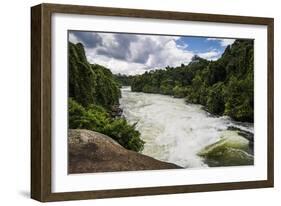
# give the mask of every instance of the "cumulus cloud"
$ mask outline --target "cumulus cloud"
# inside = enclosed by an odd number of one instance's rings
[[[185,49],[187,47],[180,47],[176,44],[176,40],[180,37],[170,36],[137,35],[131,34],[110,33],[78,32],[70,32],[69,36],[69,40],[74,43],[81,42],[85,45],[86,54],[89,61],[94,64],[101,64],[111,69],[113,73],[134,74],[141,74],[148,70],[162,68],[169,66],[177,66],[182,63],[189,64],[194,53]]]
[[[130,74],[131,75],[144,73],[145,71],[162,68],[169,66],[178,66],[182,64],[187,64],[191,61],[192,57],[196,54],[201,57],[210,60],[215,60],[219,58],[221,54],[219,51],[213,49],[202,53],[196,53],[188,49],[187,43],[179,45],[176,41],[181,37],[171,36],[147,35],[126,34],[116,33],[105,33],[87,32],[73,31],[69,33],[69,40],[74,43],[80,42],[84,44],[88,61],[93,64],[100,64],[110,69],[114,73]]]
[[[95,48],[98,55],[102,55],[113,58],[121,60],[127,60],[130,58],[131,54],[130,46],[133,42],[138,40],[137,36],[135,35],[121,34],[99,34],[99,35],[103,40],[103,44]]]
[[[234,43],[235,39],[229,39],[215,38],[207,38],[208,41],[219,41],[220,45],[224,47],[229,46],[227,45],[232,45]]]
[[[209,60],[214,60],[212,61],[216,60],[221,57],[222,54],[223,53],[217,50],[213,50],[206,52],[202,53],[198,53],[196,54],[202,58]]]
[[[80,42],[82,42],[85,47],[88,48],[92,48],[102,44],[103,39],[97,33],[89,32],[77,31],[74,33],[71,32],[69,38],[70,41],[75,43]]]

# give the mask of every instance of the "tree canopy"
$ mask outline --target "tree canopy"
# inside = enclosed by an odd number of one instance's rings
[[[69,127],[71,129],[87,129],[103,133],[116,140],[121,145],[130,150],[139,151],[143,149],[144,142],[140,138],[140,133],[135,128],[135,124],[131,125],[125,120],[127,119],[121,117],[117,118],[111,115],[111,110],[115,107],[119,105],[119,99],[121,96],[120,85],[110,70],[100,65],[94,64],[90,64],[87,60],[85,53],[84,46],[80,43],[77,44],[69,43],[69,98],[68,105]]]
[[[137,75],[130,79],[132,90],[136,92],[158,93],[186,99],[187,102],[201,104],[211,113],[219,115],[227,115],[238,121],[246,121],[253,122],[254,118],[254,74],[253,67],[254,63],[253,44],[253,40],[235,40],[232,45],[227,47],[221,57],[215,61],[209,61],[195,55],[187,66],[183,64],[178,67],[167,67],[163,69],[148,71],[141,75]]]

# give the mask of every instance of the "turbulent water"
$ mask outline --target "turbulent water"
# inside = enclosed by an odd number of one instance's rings
[[[228,117],[216,117],[204,111],[200,105],[192,104],[186,104],[184,100],[164,95],[131,92],[130,87],[122,87],[122,97],[120,100],[121,107],[123,110],[123,114],[130,123],[138,122],[136,128],[141,134],[141,138],[146,142],[142,153],[163,161],[174,163],[186,168],[201,167],[207,167],[208,165],[203,156],[198,155],[204,148],[209,147],[221,140],[222,136],[232,136],[232,140],[238,142],[248,144],[248,140],[232,132],[226,134],[228,128],[233,127],[238,128],[243,131],[253,133],[253,124],[245,124],[234,122]],[[251,155],[243,151],[247,157]]]

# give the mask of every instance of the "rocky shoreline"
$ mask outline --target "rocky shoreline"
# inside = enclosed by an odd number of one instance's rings
[[[119,144],[111,138],[107,136],[100,133],[88,130],[82,129],[68,129],[68,148],[69,152],[68,171],[70,174],[79,173],[108,172],[121,171],[150,170],[169,169],[178,169],[182,167],[174,164],[161,161],[155,159],[151,157],[126,149]]]

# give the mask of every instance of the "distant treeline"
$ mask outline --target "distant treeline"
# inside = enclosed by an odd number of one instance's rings
[[[214,114],[221,115],[227,115],[238,121],[244,121],[253,122],[254,118],[254,74],[253,67],[254,63],[253,44],[253,40],[236,40],[232,45],[227,47],[221,57],[215,61],[210,61],[194,56],[191,62],[187,65],[182,64],[180,67],[167,67],[164,69],[149,71],[141,75],[131,76],[127,77],[123,75],[115,75],[118,82],[124,85],[131,85],[132,91],[138,92],[155,93],[170,95],[181,98],[185,98],[187,102],[199,104],[203,105],[207,111]]]
[[[114,77],[116,81],[119,85],[120,87],[123,86],[128,86],[132,85],[132,83],[134,78],[135,77],[131,75],[117,74],[118,75],[114,75]]]
[[[119,105],[119,99],[121,96],[120,85],[116,80],[114,76],[109,69],[99,65],[91,64],[87,61],[84,48],[81,43],[75,44],[69,42],[69,98],[68,105],[69,127],[71,129],[86,129],[96,131],[107,135],[114,139],[127,149],[138,151],[142,150],[144,143],[140,138],[140,133],[135,129],[135,125],[131,125],[123,118],[117,118],[112,115],[112,111],[116,109]]]

